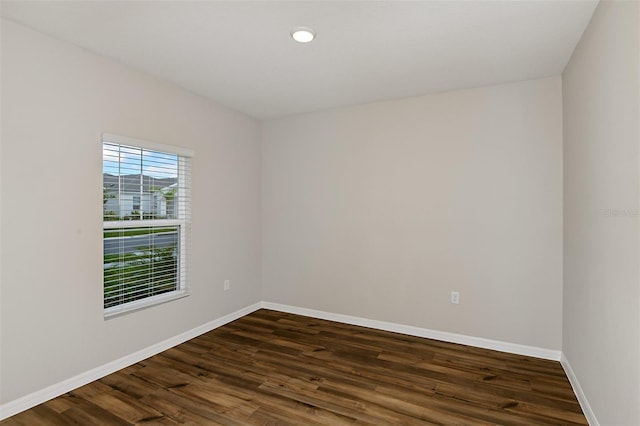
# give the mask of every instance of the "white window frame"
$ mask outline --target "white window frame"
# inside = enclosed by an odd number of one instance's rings
[[[103,308],[105,319],[164,303],[185,297],[189,295],[189,291],[187,275],[188,265],[188,243],[190,236],[190,193],[180,196],[176,199],[178,215],[176,219],[127,220],[113,221],[103,221],[103,232],[110,229],[120,229],[144,227],[163,227],[177,226],[179,238],[178,285],[176,290],[106,308]],[[100,144],[102,148],[105,142],[177,155],[178,159],[178,190],[190,192],[191,171],[189,163],[196,153],[190,149],[108,133],[103,133]],[[102,285],[103,304],[104,306],[104,288],[105,284],[103,275]]]

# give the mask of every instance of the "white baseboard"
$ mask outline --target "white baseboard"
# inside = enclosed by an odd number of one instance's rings
[[[200,335],[251,313],[261,308],[261,303],[259,302],[192,329],[163,341],[121,358],[35,392],[4,404],[0,405],[0,420],[7,418],[91,382],[150,357]]]
[[[228,323],[262,308],[377,329],[415,336],[523,355],[558,361],[561,359],[561,352],[553,350],[457,334],[433,330],[400,324],[303,308],[263,301],[246,307],[183,333],[111,362],[7,403],[0,405],[0,420],[4,419],[124,368]],[[591,425],[599,426],[592,413],[580,388],[574,375],[565,359],[563,364],[580,402]]]
[[[566,374],[576,396],[584,414],[590,426],[601,426],[591,408],[578,380],[569,362],[564,353],[562,353],[560,362]]]
[[[561,351],[481,338],[439,331],[394,323],[369,319],[347,315],[339,314],[263,301],[262,306],[263,308],[321,319],[399,333],[414,336],[461,344],[510,353],[529,356],[551,360],[560,361]]]

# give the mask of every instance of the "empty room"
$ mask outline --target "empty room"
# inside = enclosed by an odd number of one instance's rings
[[[640,425],[640,0],[406,1],[1,1],[0,270],[0,425],[496,425]]]

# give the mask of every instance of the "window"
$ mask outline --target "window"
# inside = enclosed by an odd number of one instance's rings
[[[104,133],[102,142],[103,148],[103,233],[104,309],[105,317],[178,298],[187,294],[187,253],[190,229],[190,162],[193,153],[188,150]]]
[[[139,211],[140,209],[140,196],[138,195],[134,196],[133,197],[133,210],[135,211]]]

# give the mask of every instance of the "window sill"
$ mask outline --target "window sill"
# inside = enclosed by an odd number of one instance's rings
[[[147,298],[104,309],[104,318],[105,320],[148,308],[162,304],[189,296],[189,292],[185,289],[182,289]]]

